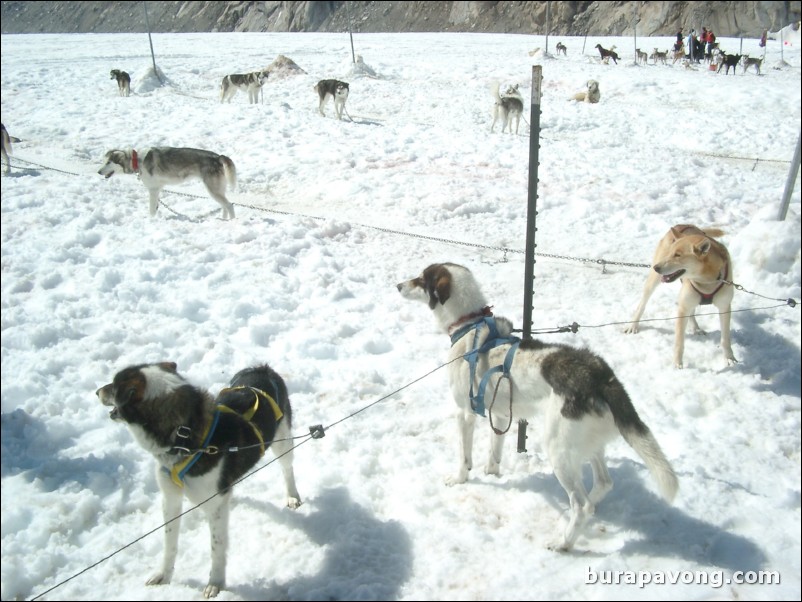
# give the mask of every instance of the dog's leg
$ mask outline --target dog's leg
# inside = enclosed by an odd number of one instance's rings
[[[470,471],[472,468],[472,451],[475,422],[475,416],[469,409],[467,411],[460,409],[457,415],[457,423],[460,440],[460,464],[457,475],[448,478],[446,482],[449,486],[466,482]]]
[[[604,454],[603,448],[593,456],[590,461],[593,475],[593,485],[588,497],[591,503],[595,506],[613,489],[613,482],[607,469]]]
[[[494,133],[494,128],[498,118],[498,104],[495,104],[494,107],[493,122],[491,126],[491,133]]]
[[[582,460],[572,442],[585,442],[589,434],[585,424],[580,420],[568,420],[561,414],[565,401],[561,396],[552,393],[546,402],[544,425],[544,447],[547,451],[554,473],[568,496],[569,502],[569,518],[561,540],[550,545],[549,548],[561,551],[570,551],[581,532],[588,517],[594,514],[594,506],[589,499],[582,477]]]
[[[695,309],[699,302],[699,295],[692,288],[689,284],[683,283],[678,302],[678,315],[675,326],[674,364],[677,369],[683,369],[684,342],[687,323],[689,319],[693,316]]]
[[[319,106],[319,113],[323,116],[325,117],[325,114],[323,108],[325,104],[327,96],[328,95],[324,95],[320,97]]]
[[[737,363],[731,345],[731,302],[734,295],[734,288],[728,285],[726,289],[722,289],[714,300],[714,305],[719,311],[721,335],[721,346],[728,365],[733,365]]]
[[[151,216],[155,216],[158,210],[159,202],[160,188],[150,188],[149,191],[149,208]]]
[[[164,545],[162,565],[161,570],[149,578],[145,584],[149,585],[169,584],[172,578],[178,549],[179,532],[181,520],[180,516],[182,508],[183,492],[171,479],[169,475],[157,465],[156,470],[156,479],[162,494],[162,502],[163,518],[165,525]]]
[[[293,449],[290,430],[286,423],[286,420],[282,420],[277,429],[271,448],[279,461],[284,477],[287,495],[287,506],[292,509],[298,508],[302,502],[296,486],[293,467]]]
[[[204,590],[204,598],[216,597],[225,584],[226,572],[226,559],[228,544],[229,512],[231,493],[231,488],[226,493],[221,493],[207,502],[203,507],[209,523],[211,544],[211,568],[208,583]]]
[[[500,465],[502,457],[504,437],[504,434],[500,434],[492,433],[491,440],[490,452],[487,463],[485,467],[485,474],[500,476]],[[495,418],[502,423],[506,423],[507,417],[495,414],[494,413]]]
[[[221,192],[214,190],[207,185],[207,189],[212,198],[219,203],[222,209],[222,219],[226,220],[229,219],[234,219],[235,215],[233,206]]]
[[[650,271],[645,284],[641,300],[632,317],[631,322],[625,329],[624,332],[633,334],[639,332],[639,321],[642,316],[648,301],[659,283],[660,283],[660,275],[652,269]]]

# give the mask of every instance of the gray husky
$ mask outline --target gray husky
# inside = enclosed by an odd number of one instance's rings
[[[345,103],[349,95],[350,89],[349,83],[333,79],[320,80],[313,89],[318,93],[319,99],[319,113],[323,116],[325,116],[323,108],[330,96],[334,100],[335,113],[338,119],[342,120],[342,115],[345,108]]]
[[[149,191],[150,197],[150,216],[155,215],[158,208],[160,191],[165,185],[181,183],[190,178],[201,179],[212,198],[221,205],[223,219],[234,218],[234,208],[225,195],[227,182],[232,188],[236,185],[236,167],[229,157],[201,149],[165,147],[154,147],[140,152],[130,149],[108,151],[105,156],[105,163],[97,173],[108,178],[117,173],[138,174],[142,182]]]
[[[497,120],[501,119],[502,125],[502,133],[504,133],[509,124],[509,133],[512,133],[512,122],[515,121],[515,134],[518,134],[519,125],[520,119],[523,113],[523,100],[518,91],[516,86],[508,90],[506,94],[502,96],[499,92],[500,86],[498,82],[494,82],[491,90],[495,99],[493,121],[491,128],[492,133],[496,124]]]
[[[439,325],[451,338],[448,361],[451,392],[459,408],[457,415],[461,444],[458,474],[447,482],[456,484],[465,482],[472,467],[473,432],[477,413],[484,415],[484,401],[477,403],[483,390],[492,398],[502,379],[499,403],[486,403],[494,435],[485,473],[499,475],[503,438],[513,420],[541,414],[544,445],[557,478],[567,494],[570,506],[570,518],[561,538],[549,547],[563,551],[571,549],[597,505],[613,487],[604,458],[605,445],[620,436],[637,452],[653,475],[664,498],[672,502],[678,488],[677,477],[650,430],[640,418],[622,384],[604,360],[587,350],[530,339],[522,340],[510,337],[512,326],[508,319],[494,317],[472,273],[465,267],[449,263],[429,265],[420,276],[396,285],[403,298],[427,303]],[[585,462],[591,463],[593,486],[589,494],[583,482],[582,469]]]

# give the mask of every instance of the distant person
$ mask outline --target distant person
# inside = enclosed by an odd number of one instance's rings
[[[694,28],[688,35],[686,44],[688,53],[688,57],[692,62],[694,59],[694,53],[696,38],[696,33]]]
[[[682,27],[681,26],[676,35],[676,41],[673,47],[674,51],[678,51],[682,48],[683,44],[683,38],[684,36]]]
[[[711,55],[714,48],[714,45],[716,41],[716,36],[712,30],[708,30],[707,34],[706,47],[706,54]]]

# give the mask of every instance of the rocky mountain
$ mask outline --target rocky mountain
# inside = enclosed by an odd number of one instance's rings
[[[773,31],[800,19],[800,2],[756,1],[691,2],[685,1],[611,1],[603,2],[569,1],[540,2],[528,1],[406,1],[264,1],[162,1],[158,2],[2,1],[2,33],[103,33],[147,31],[146,18],[152,32],[344,32],[350,29],[354,32],[478,32],[546,34],[575,35],[630,35],[635,25],[637,35],[672,35],[680,26],[699,29],[705,24],[721,36],[758,36],[766,29]]]

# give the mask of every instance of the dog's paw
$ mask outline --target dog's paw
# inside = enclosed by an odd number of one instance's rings
[[[467,481],[468,475],[468,471],[461,471],[456,475],[446,478],[446,486],[452,486],[465,483]]]
[[[500,476],[500,464],[494,461],[489,461],[485,467],[484,471],[486,475]]]
[[[738,360],[733,357],[727,357],[727,365],[729,366],[733,366],[739,363]]]
[[[210,583],[205,587],[203,594],[204,598],[207,599],[217,597],[221,589],[222,585]]]
[[[547,549],[551,551],[563,553],[571,551],[571,546],[567,544],[563,538],[560,539],[551,543],[547,545]]]
[[[299,508],[302,504],[302,500],[298,497],[289,497],[287,501],[287,507],[288,507],[293,510]]]
[[[635,334],[639,332],[639,325],[635,323],[633,323],[629,325],[623,330],[624,333],[629,334]]]
[[[169,584],[171,580],[170,576],[166,575],[162,572],[158,572],[150,577],[146,582],[146,585],[164,585]]]

